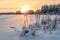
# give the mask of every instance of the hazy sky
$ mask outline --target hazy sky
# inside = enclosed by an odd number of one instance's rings
[[[0,0],[0,12],[12,12],[22,9],[23,6],[28,6],[32,9],[34,10],[41,7],[42,5],[49,4],[47,5],[54,4],[58,4],[59,3],[60,5],[60,0]]]

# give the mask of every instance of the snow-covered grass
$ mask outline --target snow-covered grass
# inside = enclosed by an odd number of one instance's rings
[[[50,33],[48,31],[44,32],[44,30],[36,30],[36,35],[35,36],[33,36],[30,34],[29,33],[27,34],[28,36],[22,36],[20,35],[21,34],[21,31],[20,32],[15,32],[15,30],[14,29],[10,28],[11,26],[16,27],[18,30],[21,30],[22,27],[23,27],[23,20],[24,18],[21,18],[21,15],[15,15],[14,17],[13,15],[7,16],[8,15],[4,16],[4,15],[0,16],[0,40],[60,40],[60,24],[57,24],[57,29],[52,31],[52,32]],[[50,15],[50,18],[53,20],[57,15]],[[33,16],[30,15],[33,22],[36,22],[34,21],[35,19],[34,15]],[[22,17],[25,17],[22,15]],[[60,17],[58,14],[58,17]],[[30,22],[30,19],[29,22]],[[42,17],[42,16],[41,16]],[[42,19],[42,18],[41,18]],[[59,19],[59,18],[58,18]]]

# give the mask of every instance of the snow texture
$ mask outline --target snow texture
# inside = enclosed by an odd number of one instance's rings
[[[36,26],[34,26],[36,24],[30,25],[30,26],[32,26],[32,28],[31,27],[25,27],[25,28],[23,27],[23,21],[22,21],[23,19],[22,18],[19,19],[18,17],[20,17],[20,15],[17,16],[17,15],[13,16],[13,15],[8,16],[6,15],[6,16],[3,15],[3,16],[0,16],[0,20],[1,22],[0,22],[0,40],[60,40],[60,16],[57,16],[57,15],[49,15],[49,16],[51,18],[52,21],[49,22],[50,23],[50,25],[52,27],[53,23],[55,19],[56,18],[57,21],[57,24],[56,24],[57,26],[56,26],[56,30],[52,30],[50,34],[48,29],[46,30],[46,32],[44,32],[44,30],[42,28],[37,28]],[[29,32],[25,36],[24,35],[23,36],[21,34],[23,34],[24,31],[26,30],[29,30]],[[34,24],[35,23],[35,21],[33,21],[33,20],[35,20],[35,18],[34,15],[32,16],[30,15]],[[33,31],[35,31],[35,36],[32,36],[32,34],[31,34]],[[39,27],[43,26],[43,24],[40,23]],[[42,20],[42,18],[43,16],[41,15],[40,20]],[[18,29],[19,31],[15,31],[15,29]],[[46,15],[44,15],[44,17],[46,17]],[[49,18],[47,17],[46,19]],[[12,25],[13,27],[10,26]],[[47,24],[46,25],[47,26]],[[16,28],[14,29],[14,28]],[[22,28],[24,28],[22,29]],[[33,17],[33,18],[32,18]],[[56,17],[57,17],[57,18]],[[20,27],[19,27],[20,26]],[[37,29],[38,29],[38,30]]]

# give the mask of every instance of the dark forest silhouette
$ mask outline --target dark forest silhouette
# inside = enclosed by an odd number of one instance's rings
[[[60,4],[54,5],[56,4],[52,5],[44,5],[40,8],[42,9],[38,9],[35,11],[33,10],[29,10],[25,13],[27,14],[41,14],[39,15],[43,14],[48,15],[46,14],[53,15],[51,14],[56,15],[60,15]],[[20,12],[22,11],[18,10],[20,11],[12,12],[0,13],[0,15],[14,15],[25,14]]]

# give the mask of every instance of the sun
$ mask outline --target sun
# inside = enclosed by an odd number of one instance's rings
[[[31,9],[27,6],[24,6],[21,10],[22,13],[24,13],[29,10]]]

